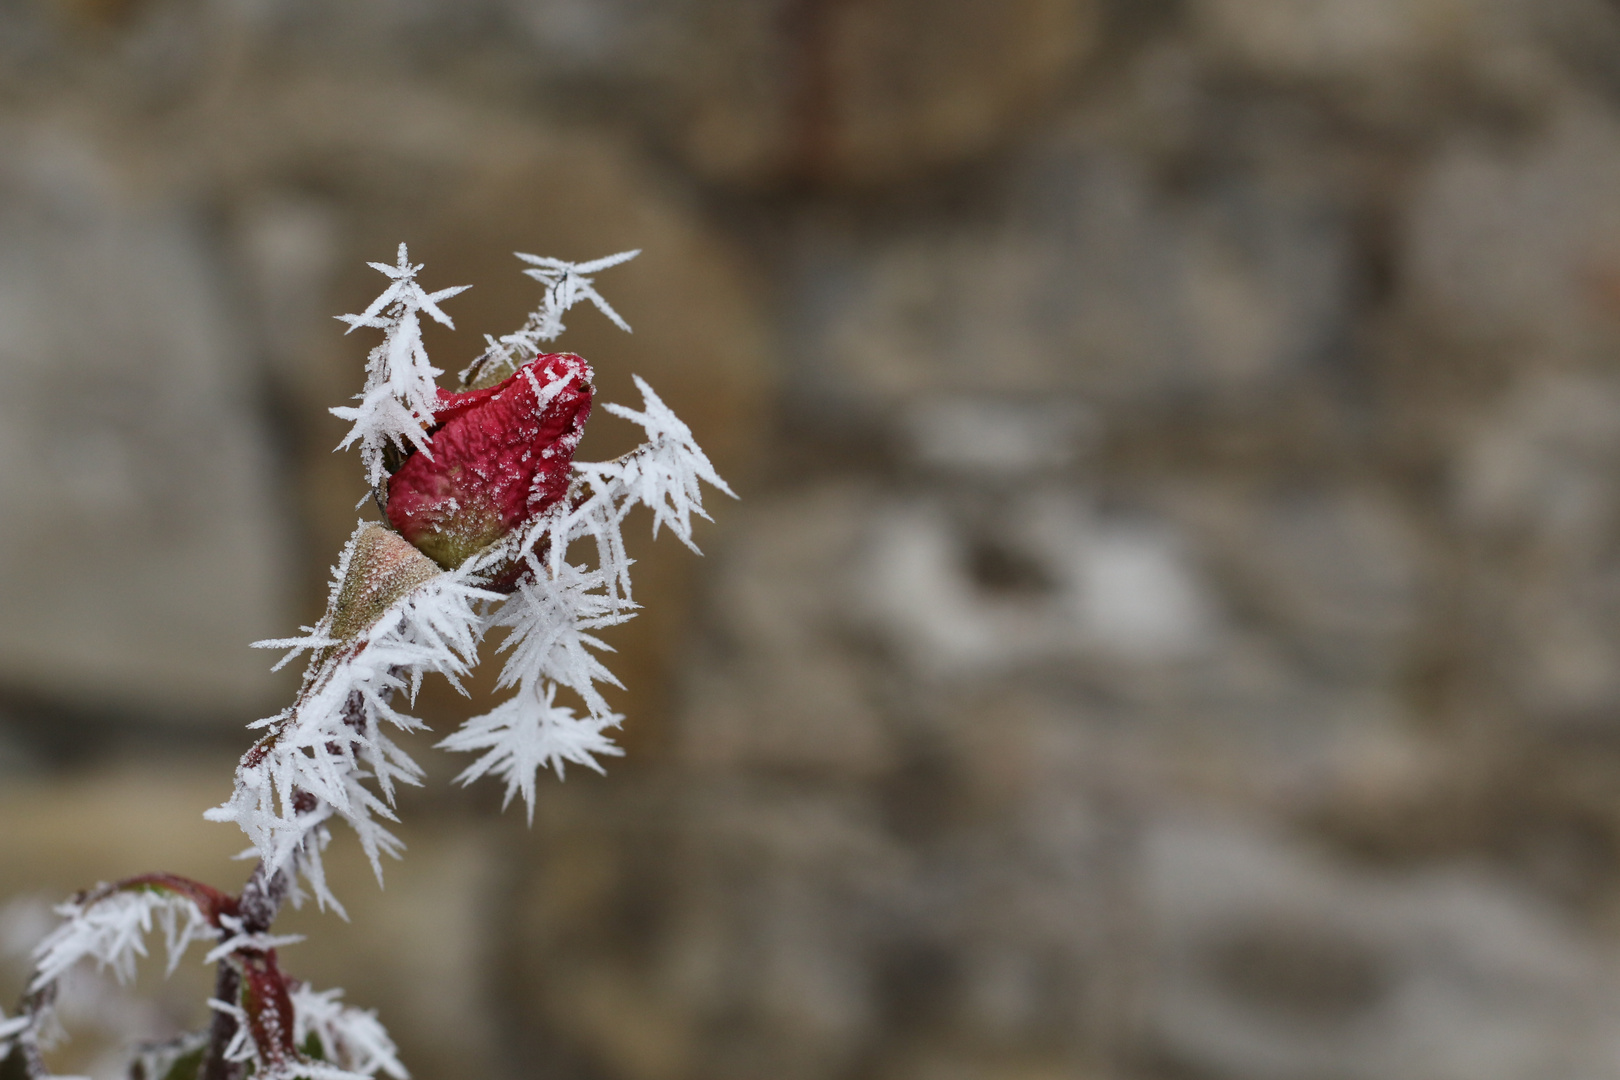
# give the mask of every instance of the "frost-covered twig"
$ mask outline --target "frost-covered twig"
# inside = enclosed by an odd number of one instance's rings
[[[214,998],[207,1003],[234,1033],[219,1055],[220,1062],[250,1072],[254,1080],[367,1080],[381,1069],[400,1080],[408,1076],[397,1060],[391,1039],[371,1015],[333,1017],[330,1004],[318,995],[300,997],[299,984],[281,973],[274,951],[239,950],[232,962],[240,969],[242,991],[238,1002]],[[308,1056],[299,1030],[314,1033],[328,1055],[325,1060]],[[330,1043],[322,1036],[322,1030],[337,1025]],[[314,1015],[300,1015],[300,1000]],[[359,1042],[342,1043],[342,1034]]]
[[[566,330],[561,318],[572,306],[587,300],[626,333],[632,331],[629,325],[596,291],[590,275],[628,261],[641,254],[638,248],[582,263],[575,263],[517,252],[516,257],[532,266],[523,273],[547,286],[542,301],[517,331],[497,339],[486,335],[486,350],[459,377],[463,387],[491,384],[541,353],[544,345],[557,339]]]
[[[132,978],[137,960],[146,955],[145,937],[156,925],[162,929],[167,949],[168,970],[172,972],[188,945],[211,936],[222,914],[226,913],[229,899],[205,886],[170,875],[148,875],[104,886],[56,907],[64,921],[34,949],[34,974],[28,989],[36,993],[58,980],[67,970],[84,959],[94,961],[98,968],[111,970],[120,983]]]
[[[270,872],[262,860],[256,866],[236,903],[236,912],[240,919],[239,930],[263,933],[273,923],[284,901],[293,890],[293,875],[288,872]],[[243,1038],[237,1018],[230,1010],[215,1010],[208,1032],[199,1080],[235,1080],[235,1074],[241,1071],[238,1063],[232,1061],[229,1050]],[[241,965],[227,957],[217,962],[214,1000],[234,1003],[240,999],[242,981]],[[222,934],[235,933],[222,923]]]
[[[361,326],[383,330],[385,339],[370,352],[366,369],[368,378],[357,407],[332,407],[331,413],[354,423],[339,449],[344,449],[359,441],[368,484],[375,490],[386,478],[385,450],[390,446],[403,454],[413,446],[418,452],[430,453],[424,433],[436,408],[436,378],[443,372],[430,364],[421,336],[419,314],[424,313],[445,326],[453,328],[452,320],[437,306],[438,302],[458,294],[471,286],[457,286],[426,294],[415,280],[423,265],[410,263],[405,243],[400,243],[396,264],[369,263],[392,282],[361,314],[336,317],[349,325],[349,333]]]
[[[337,816],[353,827],[376,874],[381,878],[381,855],[398,856],[400,842],[378,819],[397,821],[391,808],[397,784],[419,784],[422,770],[385,732],[384,724],[406,732],[424,725],[391,705],[397,692],[413,700],[424,674],[439,672],[457,686],[472,665],[483,626],[479,603],[501,598],[480,586],[476,570],[443,571],[391,531],[363,522],[351,537],[336,568],[327,612],[305,639],[292,639],[293,650],[314,653],[299,694],[291,708],[258,724],[271,730],[242,758],[231,799],[206,813],[211,820],[235,822],[243,829],[269,869],[302,872],[320,903],[342,910],[325,882],[322,860],[327,820]],[[260,644],[284,648],[288,640]]]
[[[147,954],[145,938],[155,928],[162,929],[168,953],[168,966],[170,973],[190,943],[210,937],[236,908],[236,900],[208,886],[173,874],[147,874],[92,889],[55,908],[62,922],[33,949],[34,970],[19,1016],[5,1020],[0,1013],[0,1061],[9,1053],[20,1053],[25,1074],[32,1080],[50,1076],[41,1052],[50,1041],[58,982],[73,967],[86,960],[126,981],[133,976],[136,961]]]
[[[349,822],[380,877],[380,855],[398,855],[400,843],[388,827],[396,784],[416,784],[421,770],[385,733],[383,722],[406,731],[421,725],[389,704],[396,691],[414,694],[423,674],[437,670],[455,682],[472,664],[478,643],[490,628],[508,631],[500,649],[509,653],[498,686],[517,693],[438,744],[443,748],[482,755],[457,778],[464,784],[491,772],[507,781],[507,798],[521,793],[532,817],[537,770],[575,763],[599,770],[596,757],[619,753],[606,733],[623,719],[611,710],[596,685],[619,683],[593,652],[607,648],[591,631],[626,621],[634,612],[622,523],[637,504],[651,509],[654,537],[665,526],[693,551],[692,515],[704,517],[702,483],[732,495],[686,426],[638,376],[642,410],[608,404],[608,411],[640,425],[648,437],[642,447],[608,463],[574,463],[566,494],[529,523],[447,571],[441,569],[382,526],[360,526],[339,562],[326,615],[305,637],[259,643],[313,655],[298,699],[289,710],[264,722],[272,731],[244,757],[231,799],[208,816],[238,822],[271,868],[298,867],[323,905],[337,903],[325,883],[321,855],[331,817]],[[561,357],[547,368],[543,386],[525,366],[528,387],[440,398],[439,418],[457,416],[435,439],[467,428],[486,444],[499,439],[498,432],[474,424],[476,408],[498,409],[503,395],[531,394],[528,405],[511,418],[541,417],[541,432],[564,387],[587,386],[591,371],[576,357]],[[547,289],[544,302],[512,340],[531,348],[561,329],[561,313],[587,299],[621,322],[586,275],[633,257],[629,252],[581,265],[523,255]],[[452,500],[415,494],[392,501],[389,514],[430,514],[400,519],[415,543],[440,557],[461,547],[430,534],[445,513],[481,496],[476,490]],[[455,480],[412,474],[412,482],[436,494],[447,482],[464,486],[487,470],[499,477],[507,462],[455,459]],[[595,568],[569,561],[577,541],[590,541]],[[558,450],[570,457],[578,430],[558,428]],[[582,714],[556,701],[559,688],[571,692],[585,706]],[[500,514],[510,496],[493,494],[479,503]],[[504,598],[486,588],[505,575]]]

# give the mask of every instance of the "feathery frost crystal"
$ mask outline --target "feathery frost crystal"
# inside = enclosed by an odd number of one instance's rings
[[[630,326],[596,291],[592,275],[635,257],[633,250],[582,264],[518,254],[545,294],[517,332],[495,339],[462,374],[457,391],[441,389],[422,341],[420,316],[453,326],[438,305],[465,287],[425,291],[402,243],[395,264],[371,263],[390,283],[361,314],[339,316],[351,329],[380,329],[357,405],[331,410],[352,425],[339,449],[359,444],[364,479],[384,519],[360,522],[339,556],[324,615],[299,636],[254,643],[308,659],[301,687],[289,708],[252,726],[263,733],[239,762],[231,796],[205,816],[241,827],[261,862],[239,896],[173,875],[151,874],[95,889],[57,908],[64,921],[41,943],[19,1016],[0,1015],[0,1057],[19,1054],[29,1080],[50,1076],[43,1051],[58,979],[83,960],[128,979],[152,929],[163,931],[171,969],[192,942],[209,941],[204,961],[219,964],[211,1029],[140,1052],[146,1080],[357,1080],[382,1074],[405,1080],[396,1049],[374,1013],[343,1005],[340,990],[315,991],[281,972],[277,951],[299,939],[268,932],[280,904],[305,894],[342,913],[322,867],[334,820],[348,824],[381,881],[383,855],[399,858],[404,846],[389,829],[398,786],[420,784],[423,772],[392,736],[427,726],[408,712],[426,675],[438,673],[461,691],[487,635],[498,630],[505,659],[497,686],[512,695],[439,741],[439,748],[480,755],[456,777],[464,785],[491,773],[504,782],[506,803],[521,794],[532,822],[539,774],[573,764],[601,771],[600,758],[622,754],[608,733],[620,724],[600,688],[620,685],[599,655],[610,650],[595,634],[636,614],[621,526],[634,506],[650,509],[654,537],[665,527],[693,551],[692,517],[704,517],[702,484],[732,495],[686,427],[639,376],[640,411],[608,403],[605,411],[641,426],[647,442],[611,462],[573,461],[595,394],[592,367],[577,355],[547,351],[571,306],[587,301],[626,332]]]
[[[353,330],[364,326],[384,330],[384,340],[371,351],[367,365],[367,380],[358,407],[333,407],[330,412],[355,424],[339,448],[359,442],[368,484],[375,488],[386,478],[384,450],[391,445],[400,451],[425,448],[424,428],[433,416],[437,376],[443,372],[431,365],[422,341],[419,314],[423,313],[451,329],[454,323],[437,307],[438,302],[465,291],[469,286],[450,287],[428,295],[414,280],[422,266],[410,264],[405,243],[400,243],[396,264],[369,263],[393,282],[361,314],[337,316]]]

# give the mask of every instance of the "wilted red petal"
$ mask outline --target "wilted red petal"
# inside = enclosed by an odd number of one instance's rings
[[[457,394],[440,390],[434,428],[429,435],[430,455],[414,451],[389,481],[387,513],[390,524],[412,544],[444,568],[453,568],[482,548],[528,523],[567,494],[572,458],[590,411],[592,370],[583,359],[573,354],[543,354],[494,387]]]

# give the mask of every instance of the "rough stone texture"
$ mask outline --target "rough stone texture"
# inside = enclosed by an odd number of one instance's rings
[[[493,816],[498,791],[408,805],[421,841],[380,898],[346,876],[355,927],[309,922],[311,968],[407,1034],[415,1074],[624,1078],[1479,1080],[1620,1077],[1620,561],[1620,187],[1620,14],[1602,0],[1187,0],[1181,3],[631,0],[368,3],[44,0],[0,7],[0,83],[12,142],[0,226],[26,246],[0,250],[0,344],[32,333],[145,409],[78,413],[86,447],[139,434],[147,454],[64,464],[50,454],[62,392],[28,367],[38,350],[0,345],[5,460],[34,460],[3,543],[94,506],[111,465],[249,477],[220,495],[295,525],[272,546],[248,517],[193,510],[201,482],[164,488],[185,507],[166,549],[121,526],[111,550],[212,575],[232,529],[294,567],[215,582],[261,599],[183,626],[218,651],[310,611],[361,486],[323,409],[353,391],[366,342],[336,337],[327,316],[365,304],[376,284],[361,264],[408,238],[435,285],[477,282],[451,309],[462,335],[428,340],[447,368],[531,298],[505,252],[647,250],[602,285],[638,331],[626,339],[586,313],[565,343],[596,364],[607,400],[626,399],[629,370],[649,376],[744,494],[701,539],[708,558],[646,548],[637,589],[648,615],[619,639],[631,754],[609,776],[547,785],[533,831]],[[44,772],[64,743],[107,746],[117,726],[66,706],[90,680],[56,675],[14,615],[2,662],[34,679],[3,703],[0,769]],[[118,853],[51,832],[56,817],[91,835],[103,802],[33,786],[0,835],[52,837],[4,861],[0,881],[54,888],[119,871]],[[183,666],[161,634],[111,645],[67,632],[75,676],[109,671],[130,709]],[[102,319],[145,319],[170,310],[136,349],[101,353]],[[224,431],[165,419],[193,398],[240,410]],[[0,546],[0,596],[54,581]],[[109,597],[91,587],[29,615],[41,627]],[[136,250],[163,273],[127,281],[110,267]],[[155,572],[137,586],[172,604],[198,603]],[[615,453],[612,429],[594,425],[581,454]],[[468,706],[443,695],[423,707],[447,721]],[[429,756],[430,790],[442,789],[452,764]],[[40,708],[67,734],[41,739]]]
[[[1620,1007],[1611,973],[1549,909],[1512,888],[1457,867],[1396,875],[1350,875],[1264,832],[1202,820],[1167,822],[1152,830],[1145,847],[1154,917],[1163,928],[1155,955],[1153,1039],[1167,1064],[1219,1069],[1252,1077],[1343,1076],[1523,1077],[1541,1075],[1611,1075],[1616,1010]],[[1445,1016],[1444,1035],[1430,1017]]]
[[[686,100],[670,118],[677,146],[698,172],[720,181],[750,184],[793,182],[868,184],[913,177],[928,169],[972,160],[997,147],[1045,106],[1092,51],[1097,6],[1089,0],[1012,0],[994,6],[959,0],[781,0],[759,2],[694,3],[685,28],[692,39],[669,83]]]
[[[0,498],[6,526],[0,533],[0,606],[9,614],[0,626],[0,679],[13,687],[103,705],[189,712],[260,707],[275,687],[261,662],[239,644],[274,633],[287,617],[288,524],[277,503],[276,476],[251,374],[235,361],[243,345],[199,209],[166,193],[145,191],[104,144],[72,123],[17,119],[0,128],[0,365],[6,384],[0,399]]]

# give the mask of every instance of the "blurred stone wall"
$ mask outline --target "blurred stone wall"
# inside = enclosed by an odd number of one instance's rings
[[[230,883],[232,839],[201,823],[252,720],[288,693],[242,645],[312,619],[360,487],[325,408],[352,393],[367,343],[340,337],[328,316],[364,305],[378,280],[363,265],[407,239],[431,286],[475,282],[431,347],[449,369],[533,302],[511,249],[585,258],[636,245],[646,254],[600,282],[636,335],[584,313],[563,343],[593,359],[611,401],[641,372],[691,424],[744,499],[715,506],[701,563],[667,544],[639,550],[644,617],[618,637],[630,756],[610,773],[547,786],[532,830],[433,756],[428,790],[402,802],[411,854],[377,895],[363,866],[339,867],[354,923],[299,913],[309,977],[383,1010],[417,1074],[593,1079],[1491,1080],[1620,1077],[1620,39],[1620,7],[1599,0],[371,0],[0,0],[0,611],[0,885],[41,895],[160,863]],[[583,452],[613,454],[624,434],[598,424]],[[426,707],[447,724],[473,707],[441,693]],[[0,942],[25,940],[30,908],[15,907]],[[121,1038],[132,1013],[103,1010],[104,1041]]]

